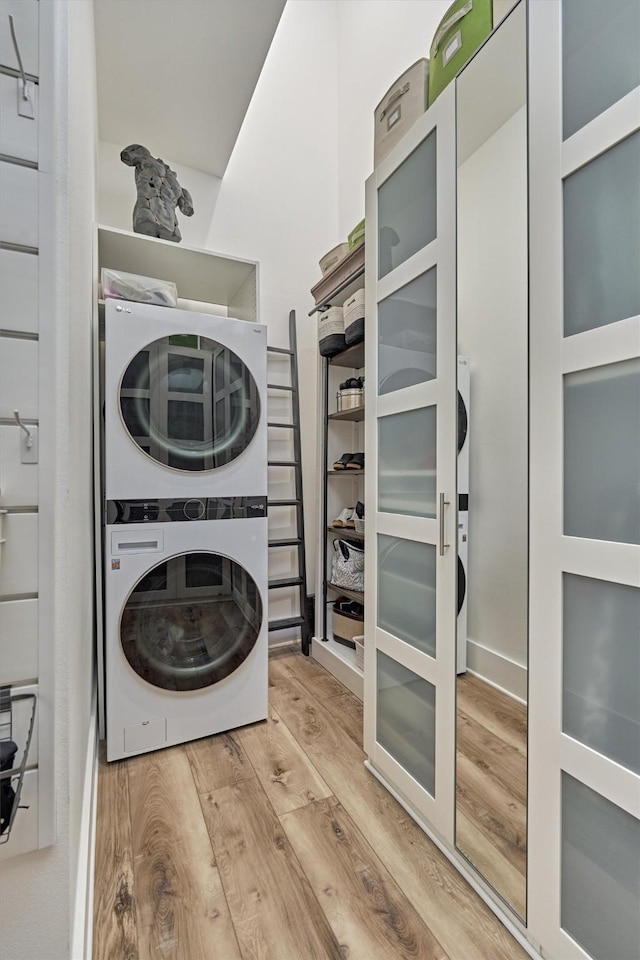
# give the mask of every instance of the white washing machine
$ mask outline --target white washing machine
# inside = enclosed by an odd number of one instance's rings
[[[257,323],[117,300],[108,300],[105,309],[105,374],[104,379],[105,497],[112,500],[181,496],[210,497],[257,496],[267,492],[266,327]]]
[[[224,731],[267,718],[267,669],[267,534],[266,497],[190,498],[181,497],[141,501],[108,501],[105,543],[105,632],[107,760],[115,760]]]
[[[470,366],[468,357],[458,356],[457,374],[458,378],[458,404],[457,409],[458,431],[458,450],[457,473],[458,477],[457,484],[459,497],[468,498],[459,506],[459,510],[468,510],[469,478],[469,448],[470,444],[469,435],[470,385]]]
[[[458,498],[457,542],[458,550],[457,579],[457,674],[464,673],[467,667],[468,615],[467,608],[468,586],[467,578],[468,574],[469,480],[469,468],[470,422],[469,418],[470,404],[470,367],[469,358],[458,355],[458,408],[457,412],[458,426],[458,445],[457,478]]]
[[[467,666],[468,612],[467,608],[468,588],[467,580],[468,574],[468,512],[458,511],[458,529],[457,534],[458,550],[457,573],[457,645],[456,652],[457,674],[465,673]]]

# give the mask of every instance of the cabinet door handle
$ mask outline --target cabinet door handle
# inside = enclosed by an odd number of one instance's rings
[[[444,556],[444,550],[450,546],[444,542],[445,532],[445,524],[444,520],[445,512],[445,506],[450,505],[450,501],[445,500],[445,493],[441,492],[439,495],[439,555]]]

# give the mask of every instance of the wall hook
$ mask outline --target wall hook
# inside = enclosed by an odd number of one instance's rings
[[[26,435],[25,444],[28,450],[33,446],[33,438],[32,433],[22,422],[20,418],[19,412],[16,408],[14,411],[14,417],[18,426],[24,431]]]
[[[27,100],[29,99],[27,91],[27,81],[18,44],[16,36],[13,16],[9,15],[10,30],[13,44],[21,75],[22,81],[23,99]]]

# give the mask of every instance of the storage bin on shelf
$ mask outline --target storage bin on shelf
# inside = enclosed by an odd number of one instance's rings
[[[343,308],[339,306],[329,308],[318,314],[318,341],[320,354],[325,357],[331,357],[345,349],[346,343],[344,328]]]
[[[364,390],[361,386],[360,388],[351,388],[341,389],[337,391],[337,412],[341,412],[360,408],[364,402]]]
[[[324,255],[319,262],[320,268],[323,276],[332,270],[349,252],[349,246],[348,242],[341,242]]]
[[[365,221],[363,218],[353,229],[348,235],[347,241],[350,252],[361,243],[363,243],[365,239]]]
[[[374,134],[374,166],[377,166],[427,109],[429,82],[429,59],[421,58],[410,67],[394,82],[375,109],[374,116],[375,127]]]
[[[441,21],[436,31],[430,48],[428,101],[430,106],[465,65],[492,30],[493,26],[493,0],[455,0]]]
[[[363,286],[344,302],[343,312],[345,339],[347,346],[360,342],[364,339],[365,331],[365,291]]]
[[[356,654],[356,665],[359,669],[364,671],[364,634],[353,638]]]
[[[346,611],[337,610],[334,603],[333,610],[333,638],[338,642],[355,649],[354,637],[363,635],[364,625],[364,615],[357,614]]]

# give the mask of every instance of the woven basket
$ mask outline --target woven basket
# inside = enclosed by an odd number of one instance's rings
[[[334,639],[339,641],[346,642],[353,647],[353,638],[363,634],[364,626],[364,618],[333,610],[333,631]]]

